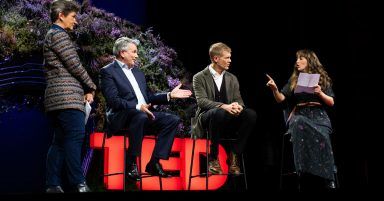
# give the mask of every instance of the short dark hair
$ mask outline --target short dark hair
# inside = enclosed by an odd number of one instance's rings
[[[76,1],[70,0],[56,0],[52,2],[50,8],[50,13],[51,21],[52,23],[56,21],[58,19],[59,15],[60,11],[61,12],[66,16],[70,13],[72,12],[76,12],[76,13],[80,10],[80,6],[79,5]]]

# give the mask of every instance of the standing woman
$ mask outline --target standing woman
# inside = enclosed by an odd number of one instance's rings
[[[47,172],[46,177],[47,193],[63,193],[61,173],[64,165],[65,165],[69,183],[75,187],[80,192],[90,192],[81,169],[81,151],[85,136],[85,122],[84,105],[85,101],[92,103],[96,86],[93,82],[81,63],[75,47],[67,32],[72,30],[77,23],[76,18],[77,13],[80,7],[75,1],[62,0],[52,1],[50,12],[51,19],[53,23],[51,27],[47,32],[44,45],[45,75],[47,82],[44,101],[45,109],[52,124],[54,131],[53,141],[48,151],[46,164]]]
[[[332,89],[332,82],[330,78],[314,52],[310,50],[299,50],[296,54],[297,59],[294,68],[294,70],[288,82],[279,93],[279,91],[273,79],[267,75],[269,79],[267,86],[270,87],[277,102],[281,102],[286,100],[290,108],[290,114],[288,120],[288,131],[291,135],[291,139],[293,147],[294,162],[297,172],[302,173],[307,173],[318,176],[325,179],[328,188],[335,188],[334,175],[336,171],[330,138],[332,131],[331,123],[325,109],[326,106],[331,107],[334,105],[334,93]],[[319,84],[315,88],[313,94],[309,93],[294,93],[297,84],[299,73],[320,74]]]

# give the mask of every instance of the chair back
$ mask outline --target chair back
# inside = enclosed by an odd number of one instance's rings
[[[287,108],[283,108],[283,115],[284,121],[286,128],[288,125],[289,111],[289,109],[286,107]]]

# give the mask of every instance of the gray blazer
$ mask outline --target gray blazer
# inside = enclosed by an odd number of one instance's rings
[[[204,135],[204,131],[202,127],[201,121],[201,117],[203,113],[211,109],[221,106],[224,103],[214,101],[215,99],[215,84],[211,74],[208,67],[207,67],[193,76],[193,88],[197,102],[198,108],[195,117],[192,117],[191,121],[191,125],[192,129],[191,137],[196,138],[200,138]],[[239,84],[238,80],[236,76],[227,71],[226,70],[224,78],[225,78],[226,90],[227,99],[229,103],[237,102],[245,108],[243,100],[240,93]]]

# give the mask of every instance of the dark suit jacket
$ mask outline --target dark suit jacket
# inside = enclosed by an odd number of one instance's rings
[[[198,106],[195,117],[191,119],[192,127],[192,137],[202,137],[204,131],[201,124],[201,116],[204,112],[217,107],[223,104],[219,102],[214,101],[215,99],[215,84],[211,74],[208,67],[207,67],[193,76],[193,88],[197,102]],[[224,77],[226,85],[226,92],[228,103],[237,102],[245,108],[245,106],[241,96],[239,87],[239,83],[235,75],[231,74],[232,73],[226,71]]]
[[[106,100],[107,105],[106,112],[107,118],[107,122],[115,121],[114,117],[121,111],[131,109],[136,109],[136,105],[138,104],[138,100],[131,84],[122,69],[116,61],[114,61],[101,69],[100,74],[100,87],[104,96]],[[161,93],[155,94],[150,91],[147,85],[144,73],[136,67],[132,68],[132,72],[147,103],[147,104],[152,103],[152,105],[157,104],[164,104],[168,103],[167,97],[167,93]],[[107,128],[111,131],[123,128],[125,122],[121,122],[119,128]]]

